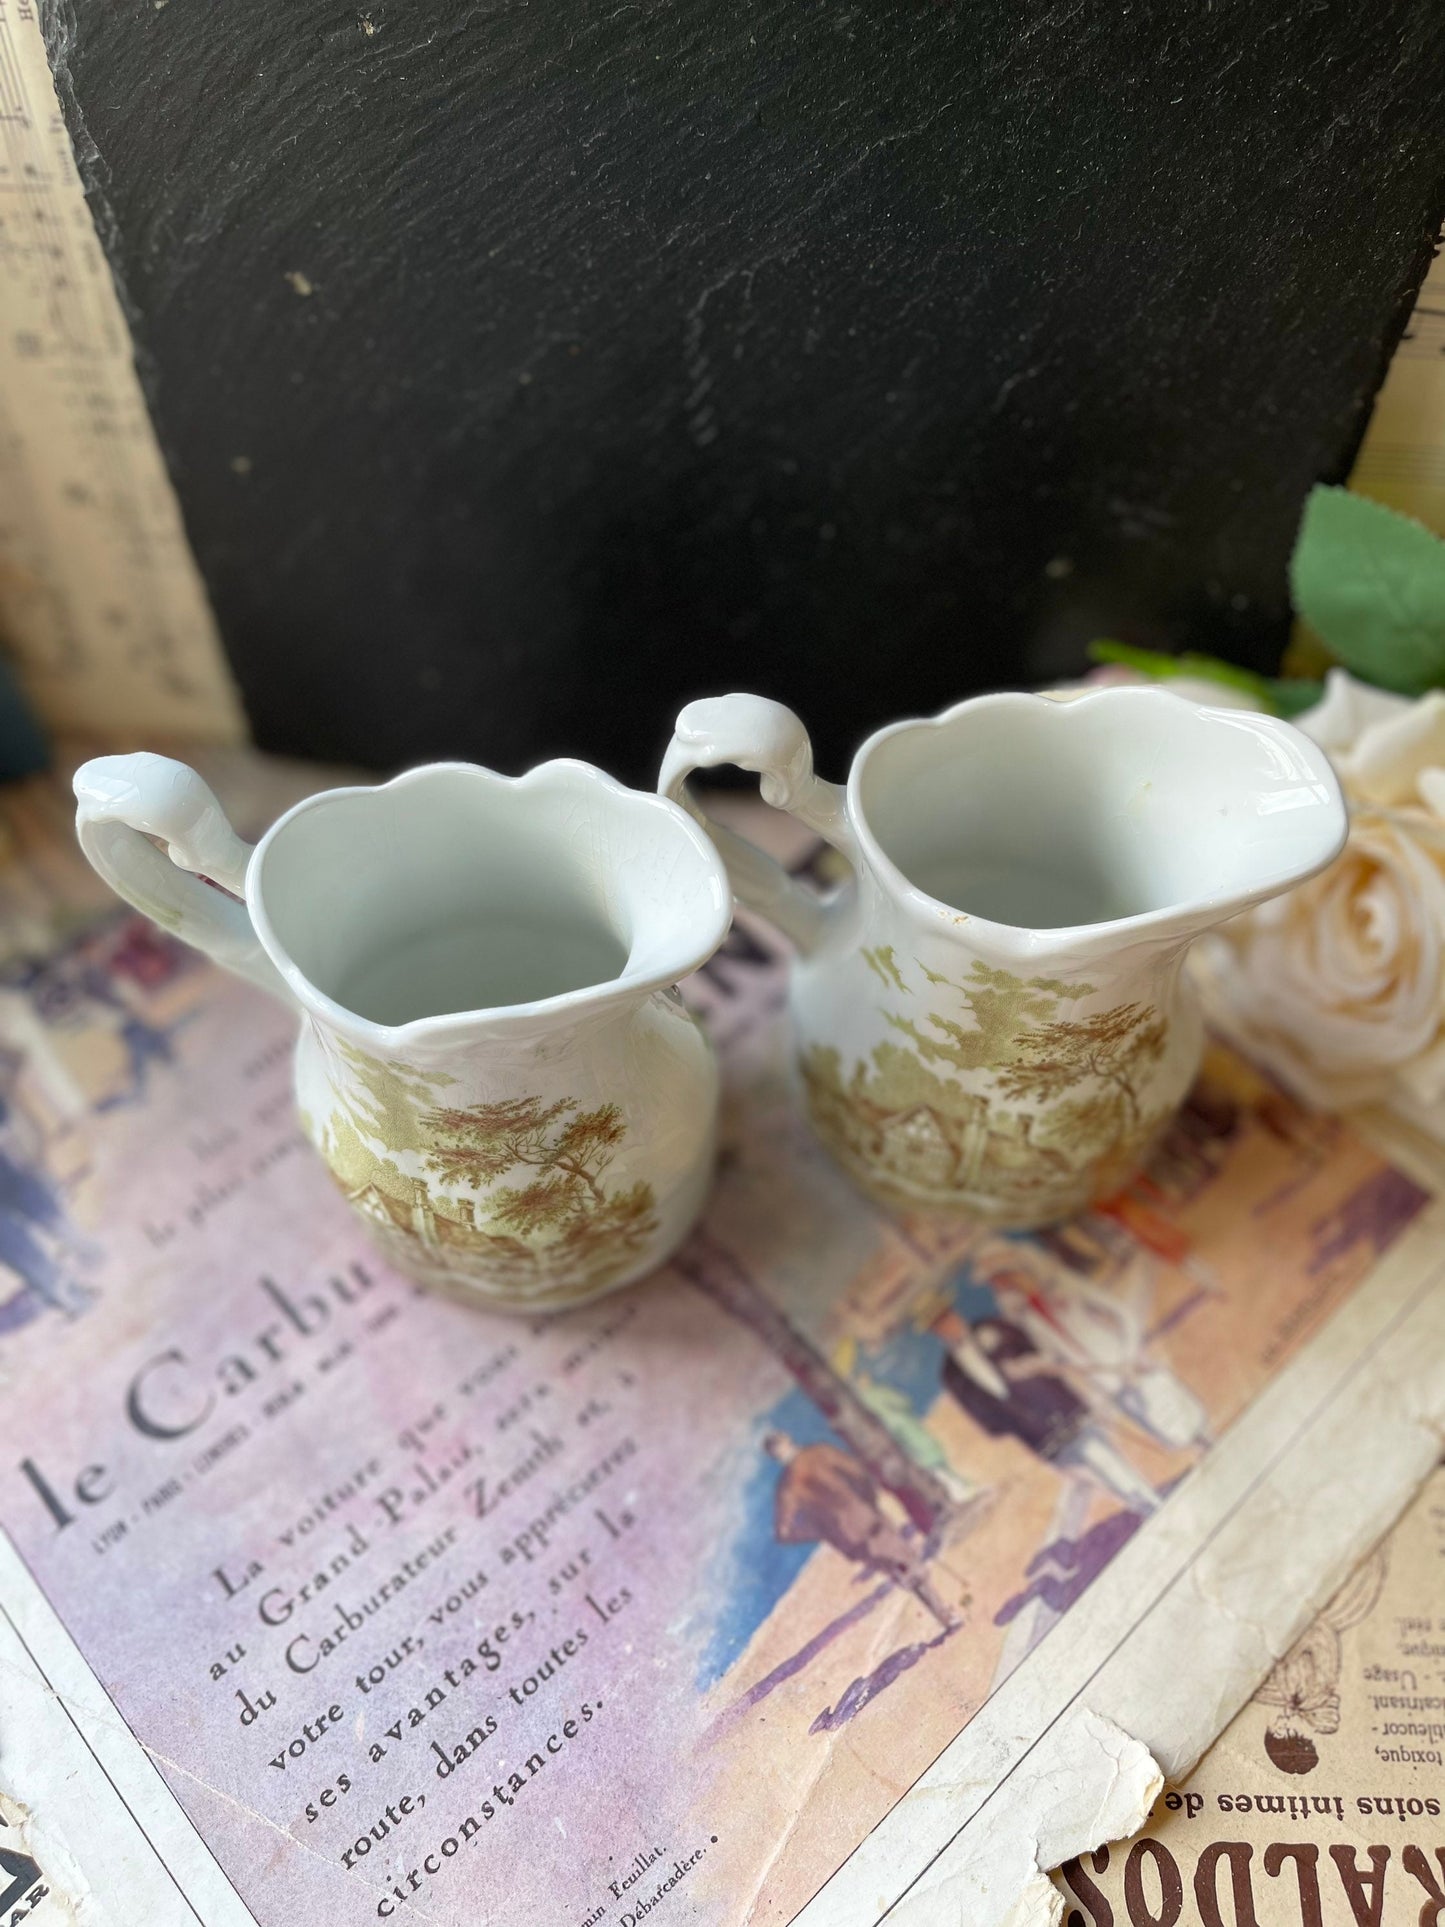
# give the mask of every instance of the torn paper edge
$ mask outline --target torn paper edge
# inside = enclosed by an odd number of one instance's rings
[[[24,1849],[36,1862],[50,1893],[27,1918],[26,1927],[232,1927],[256,1927],[256,1923],[144,1750],[124,1722],[5,1534],[0,1530],[0,1815],[20,1814]],[[14,1851],[21,1844],[0,1828],[0,1847]]]
[[[1358,1291],[1232,1426],[1196,1473],[1179,1488],[799,1915],[795,1927],[1055,1927],[1064,1904],[1046,1874],[1062,1861],[1139,1830],[1165,1781],[1182,1779],[1267,1673],[1404,1509],[1441,1457],[1445,1439],[1445,1209],[1438,1200]]]
[[[24,1919],[35,1927],[93,1927],[105,1917],[94,1909],[84,1878],[69,1852],[36,1821],[29,1809],[0,1789],[0,1848],[6,1857],[0,1865],[0,1877],[11,1919]]]

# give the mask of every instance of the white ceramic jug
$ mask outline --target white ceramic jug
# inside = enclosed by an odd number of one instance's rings
[[[819,1135],[863,1187],[893,1206],[960,1210],[1020,1228],[1054,1221],[1121,1187],[1186,1094],[1201,1058],[1202,1026],[1181,967],[1190,941],[1207,928],[1311,875],[1339,853],[1347,828],[1339,787],[1323,752],[1287,724],[1253,713],[1203,708],[1156,687],[1111,687],[1064,700],[1014,693],[974,698],[928,721],[901,721],[874,734],[857,754],[846,790],[816,777],[804,726],[781,704],[743,694],[691,703],[681,714],[658,788],[688,806],[688,772],[727,763],[760,773],[765,800],[794,814],[846,857],[853,879],[829,898],[815,894],[738,836],[712,825],[740,902],[770,918],[797,946],[791,1004],[807,1108]]]
[[[252,848],[236,837],[208,786],[188,767],[153,754],[91,760],[75,776],[80,841],[93,866],[133,906],[300,1012],[295,1091],[307,1133],[390,1260],[420,1281],[517,1311],[564,1307],[627,1283],[662,1263],[692,1226],[711,1177],[718,1083],[714,1057],[674,986],[710,956],[726,932],[732,903],[715,849],[682,811],[575,761],[549,762],[517,780],[456,763],[422,767],[381,786],[333,790],[298,803]]]

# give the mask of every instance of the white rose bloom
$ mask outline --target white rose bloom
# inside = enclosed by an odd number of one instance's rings
[[[1330,1108],[1375,1101],[1392,1102],[1437,1131],[1445,1112],[1445,696],[1435,691],[1416,701],[1374,690],[1332,669],[1323,701],[1296,721],[1331,757],[1350,805],[1350,836],[1342,856],[1323,874],[1237,920],[1200,948],[1199,974],[1213,1013],[1247,1050],[1309,1102]]]

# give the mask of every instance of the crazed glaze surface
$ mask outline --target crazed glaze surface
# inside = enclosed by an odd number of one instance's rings
[[[1312,874],[1339,851],[1346,821],[1328,760],[1300,734],[1273,719],[1206,710],[1160,690],[1109,689],[1066,702],[1019,694],[973,699],[929,721],[892,724],[863,745],[845,791],[816,777],[803,725],[780,705],[743,695],[696,703],[684,710],[658,787],[685,802],[688,771],[730,761],[760,773],[765,800],[793,812],[846,857],[852,877],[828,898],[812,894],[734,834],[713,828],[740,900],[773,919],[798,946],[790,996],[805,1104],[818,1135],[865,1191],[896,1207],[970,1213],[1006,1226],[1038,1226],[1067,1216],[1124,1185],[1185,1096],[1200,1062],[1202,1022],[1180,965],[1200,931]],[[976,886],[988,902],[1034,901],[1047,910],[1051,890],[1082,892],[1115,912],[1087,922],[1029,927],[931,896],[900,865],[899,849],[941,876],[985,851]]]

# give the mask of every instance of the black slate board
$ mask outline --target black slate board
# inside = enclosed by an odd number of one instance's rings
[[[162,440],[258,737],[263,745],[384,765],[454,753],[512,768],[567,750],[646,779],[682,698],[752,686],[789,699],[813,726],[830,774],[867,727],[975,689],[1071,669],[1092,633],[1208,648],[1272,666],[1286,627],[1285,561],[1306,487],[1345,472],[1445,200],[1445,9],[1438,0],[768,0],[374,0],[364,10],[293,0],[50,0],[46,28],[93,201],[128,303]]]

